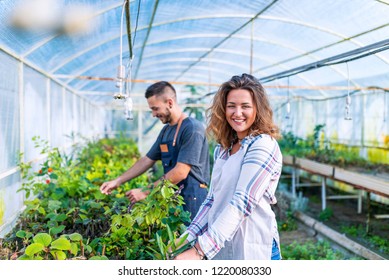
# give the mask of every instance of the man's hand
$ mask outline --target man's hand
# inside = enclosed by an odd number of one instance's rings
[[[150,191],[142,191],[142,189],[140,188],[135,188],[137,189],[133,189],[127,192],[126,191],[126,195],[131,202],[131,203],[135,203],[146,198]]]
[[[106,194],[106,195],[111,194],[112,190],[113,190],[119,187],[121,184],[119,180],[120,179],[116,179],[111,181],[105,182],[103,183],[100,188],[101,193]]]

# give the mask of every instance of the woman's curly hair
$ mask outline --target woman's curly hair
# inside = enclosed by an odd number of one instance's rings
[[[279,128],[273,123],[273,113],[265,90],[259,81],[251,75],[247,74],[243,74],[240,76],[234,76],[228,81],[222,84],[214,97],[211,107],[207,109],[208,124],[207,129],[207,133],[212,137],[224,148],[228,148],[231,144],[237,138],[236,133],[229,124],[226,119],[226,109],[227,97],[230,91],[236,89],[243,89],[250,92],[256,109],[256,114],[254,122],[250,128],[248,135],[255,136],[261,134],[267,134],[276,139],[280,139]]]

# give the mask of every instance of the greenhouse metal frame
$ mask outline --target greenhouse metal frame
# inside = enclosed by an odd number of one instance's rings
[[[332,143],[358,148],[360,155],[373,162],[389,164],[389,2],[385,0],[301,0],[207,1],[144,0],[121,1],[61,0],[1,0],[0,7],[0,237],[11,230],[23,208],[25,198],[22,192],[18,192],[21,182],[20,171],[17,164],[20,160],[38,165],[44,158],[34,146],[33,136],[47,140],[50,146],[66,151],[88,139],[107,137],[123,133],[137,141],[141,152],[145,153],[152,143],[161,124],[152,119],[143,94],[147,86],[162,79],[171,82],[177,89],[179,101],[186,109],[197,109],[202,112],[208,107],[220,84],[237,74],[249,73],[257,77],[265,87],[272,103],[276,122],[282,130],[306,138],[318,124],[325,124],[323,137]],[[372,199],[389,205],[387,187],[374,193]],[[351,192],[359,185],[351,182]],[[385,176],[384,184],[389,181]]]

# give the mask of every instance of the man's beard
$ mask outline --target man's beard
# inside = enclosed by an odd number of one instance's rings
[[[161,118],[160,119],[163,124],[165,124],[170,123],[171,119],[171,113],[169,109],[167,107],[166,110],[165,115]]]

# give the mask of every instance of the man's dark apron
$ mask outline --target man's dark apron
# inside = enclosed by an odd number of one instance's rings
[[[190,171],[187,177],[176,185],[180,187],[183,183],[184,187],[181,192],[185,203],[183,207],[185,211],[189,211],[191,214],[190,218],[193,219],[196,215],[202,203],[205,199],[208,191],[205,187],[204,183],[195,178]],[[160,146],[161,150],[161,159],[165,174],[174,168],[177,162],[179,152],[179,148],[175,144],[175,140],[178,134],[182,120],[181,117],[173,140],[169,141],[163,141],[163,137],[167,127],[166,125],[162,134]]]

